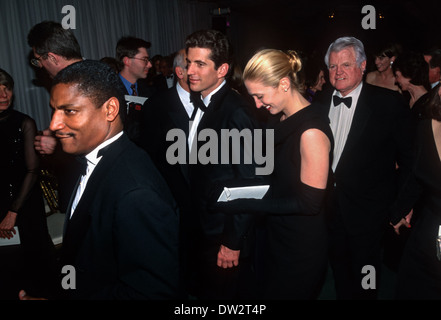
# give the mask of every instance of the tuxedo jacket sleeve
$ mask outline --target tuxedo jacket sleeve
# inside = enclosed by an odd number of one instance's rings
[[[342,218],[352,232],[363,232],[367,225],[378,229],[386,221],[391,219],[391,209],[403,182],[407,180],[411,172],[413,164],[413,140],[414,132],[409,108],[400,94],[393,91],[364,83],[357,104],[350,130],[341,157],[333,175],[335,188],[334,189]],[[332,97],[332,89],[317,98],[326,106],[323,111],[328,115]]]
[[[254,162],[248,163],[244,162],[244,154],[250,151],[241,143],[240,152],[241,161],[237,164],[232,161],[231,153],[227,164],[221,164],[222,149],[221,142],[222,129],[237,129],[240,133],[243,129],[252,131],[257,128],[256,122],[248,111],[250,107],[244,99],[227,85],[224,85],[212,98],[209,106],[199,124],[197,132],[199,134],[205,129],[215,130],[218,138],[218,164],[201,164],[198,160],[198,164],[189,166],[190,180],[192,187],[192,193],[199,211],[201,224],[204,234],[213,238],[219,238],[221,243],[231,249],[243,249],[244,243],[253,224],[254,218],[253,214],[235,215],[230,215],[218,212],[213,214],[207,207],[220,193],[213,196],[212,192],[220,189],[215,187],[223,184],[221,183],[236,180],[244,180],[256,178],[255,173],[256,166]],[[206,143],[202,141],[198,141],[198,148]]]
[[[76,289],[71,291],[73,298],[88,299],[164,299],[175,298],[178,291],[178,211],[168,188],[146,153],[136,146],[124,135],[112,144],[96,167],[89,180],[83,195],[71,219],[66,221],[62,252],[62,264],[73,265],[76,269]]]

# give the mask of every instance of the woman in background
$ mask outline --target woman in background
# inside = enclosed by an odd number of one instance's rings
[[[409,106],[414,117],[417,120],[421,119],[425,117],[425,107],[428,97],[428,93],[431,89],[429,78],[429,67],[424,58],[423,54],[414,52],[407,52],[398,58],[397,59],[392,68],[396,78],[396,82],[397,82],[402,91],[408,92],[410,96]]]
[[[323,90],[323,86],[326,82],[325,77],[326,66],[314,60],[309,60],[306,64],[304,75],[305,75],[305,96],[308,101],[311,102],[313,101],[314,97],[318,92]]]
[[[441,96],[441,85],[437,85],[430,93],[428,105],[428,118],[418,122],[416,141],[416,160],[414,172],[414,179],[407,184],[409,193],[403,194],[403,203],[409,203],[408,207],[403,210],[403,214],[409,211],[418,200],[418,209],[414,208],[413,217],[417,216],[417,220],[412,225],[412,231],[405,247],[401,261],[397,281],[397,299],[441,299],[441,242],[436,238],[440,238],[441,222]]]
[[[13,227],[18,227],[19,237],[21,241],[20,246],[12,247],[0,247],[1,262],[0,269],[0,296],[5,299],[13,299],[18,298],[18,289],[29,284],[31,279],[39,279],[27,290],[40,294],[44,288],[49,287],[52,279],[49,274],[54,271],[52,261],[54,248],[48,232],[43,198],[39,184],[39,158],[34,149],[34,138],[37,132],[35,121],[28,116],[12,109],[14,80],[6,71],[0,69],[0,147],[2,154],[0,161],[1,178],[0,183],[0,238],[9,239],[16,235]]]
[[[368,73],[366,77],[366,82],[373,85],[386,88],[392,90],[396,91],[400,91],[400,89],[395,82],[395,76],[392,70],[393,65],[396,59],[399,55],[401,50],[399,45],[391,43],[387,45],[379,50],[375,55],[375,62],[376,70]]]

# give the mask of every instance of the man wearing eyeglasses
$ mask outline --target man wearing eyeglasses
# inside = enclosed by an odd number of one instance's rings
[[[81,52],[80,46],[74,34],[69,30],[64,29],[60,23],[52,21],[43,21],[33,26],[29,32],[27,38],[28,45],[32,48],[33,57],[30,61],[34,67],[44,69],[52,79],[62,70],[68,66],[83,60]],[[75,184],[77,175],[76,171],[77,163],[73,157],[63,152],[59,146],[55,137],[50,129],[46,129],[40,134],[35,137],[34,145],[36,151],[43,155],[53,155],[45,158],[45,163],[53,169],[58,179],[58,188],[59,208],[63,213],[70,199],[71,190]]]
[[[28,35],[28,45],[32,48],[34,57],[31,60],[31,64],[38,68],[44,68],[52,79],[57,73],[66,67],[74,63],[82,60],[81,50],[77,40],[71,31],[64,29],[60,23],[51,21],[43,21],[43,22],[36,24],[30,31]]]
[[[152,90],[143,82],[137,80],[146,79],[149,70],[152,66],[152,64],[149,57],[148,50],[150,48],[151,44],[145,40],[133,37],[123,37],[118,42],[116,48],[116,58],[120,64],[120,77],[127,90],[128,94],[143,97],[148,97],[152,94]]]
[[[120,71],[119,75],[127,91],[127,95],[148,98],[154,93],[154,89],[152,86],[148,86],[146,81],[142,81],[147,78],[149,70],[152,66],[147,49],[148,50],[150,48],[151,44],[145,40],[133,37],[123,37],[117,42],[116,51],[116,58],[120,64]],[[127,117],[125,125],[125,130],[131,140],[136,142],[139,137],[141,110],[143,103],[127,101],[128,103]]]

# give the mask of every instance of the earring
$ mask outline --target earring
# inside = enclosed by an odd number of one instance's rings
[[[286,88],[283,90],[286,92],[289,90]]]

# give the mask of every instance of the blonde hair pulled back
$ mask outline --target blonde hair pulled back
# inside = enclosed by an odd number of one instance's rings
[[[291,86],[301,93],[303,93],[304,88],[302,83],[302,77],[298,74],[302,69],[302,62],[300,57],[295,51],[291,50],[285,52],[275,49],[263,49],[255,54],[248,62],[244,70],[243,75],[244,80],[257,81],[261,82],[265,86],[278,87],[281,79],[286,77],[290,79]]]

